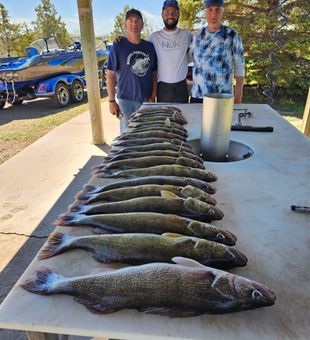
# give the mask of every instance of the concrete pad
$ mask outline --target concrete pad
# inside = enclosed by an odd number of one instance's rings
[[[108,103],[102,103],[102,109],[105,139],[107,144],[101,145],[92,145],[92,135],[90,121],[90,115],[88,111],[61,125],[51,131],[43,137],[4,163],[0,167],[0,280],[1,284],[0,303],[4,299],[44,243],[47,237],[54,229],[53,222],[59,214],[64,212],[72,202],[74,196],[91,177],[92,167],[100,162],[99,157],[105,156],[109,149],[109,144],[113,138],[119,134],[119,121],[108,112]],[[24,332],[2,331],[0,333],[0,339],[27,339]]]

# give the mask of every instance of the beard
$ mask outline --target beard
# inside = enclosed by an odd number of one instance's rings
[[[167,30],[171,30],[175,29],[178,23],[178,18],[175,22],[170,24],[164,20],[164,23],[165,27]]]

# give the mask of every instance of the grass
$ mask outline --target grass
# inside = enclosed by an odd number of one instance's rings
[[[40,116],[33,118],[14,120],[9,123],[0,126],[0,164],[4,162],[47,133],[54,128],[88,110],[89,108],[87,103],[83,104],[77,104],[64,110],[56,110]],[[105,102],[108,98],[103,98],[100,102]]]
[[[294,102],[293,100],[284,98],[274,98],[274,103],[271,105],[268,99],[263,95],[262,90],[255,87],[246,87],[245,85],[244,90],[243,102],[247,103],[266,104],[270,105],[274,109],[284,116],[291,116],[297,118],[302,119],[304,111],[307,98],[304,99],[304,101],[298,101]]]
[[[1,131],[0,141],[11,141],[15,140],[26,141],[31,141],[39,135],[41,136],[45,134],[52,129],[73,118],[85,111],[88,110],[88,104],[83,104],[73,107],[71,107],[63,111],[58,112],[47,115],[39,118],[27,119],[19,121],[12,125],[12,127],[6,131]],[[102,100],[103,103],[106,100]]]

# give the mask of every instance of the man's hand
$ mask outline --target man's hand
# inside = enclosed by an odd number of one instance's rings
[[[113,44],[119,42],[127,37],[123,36],[118,36],[114,39]]]
[[[109,106],[110,114],[111,112],[113,116],[114,114],[118,119],[121,115],[121,113],[120,108],[117,102],[115,101],[111,102],[109,102]]]
[[[149,98],[148,97],[146,101],[149,102],[155,102],[156,96],[151,95]]]
[[[234,94],[234,104],[240,104],[242,102],[243,90],[244,77],[238,76],[235,77],[236,81],[236,82]]]

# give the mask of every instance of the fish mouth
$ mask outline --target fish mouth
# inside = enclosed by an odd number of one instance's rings
[[[274,304],[276,300],[276,296],[274,292],[271,289],[264,285],[257,282],[253,282],[253,287],[259,291],[263,296],[262,300],[261,305],[268,306],[274,305]],[[260,304],[259,301],[258,304]]]
[[[235,235],[230,232],[226,230],[220,230],[215,237],[214,240],[215,241],[219,243],[222,243],[230,246],[234,246],[236,244],[237,238]]]
[[[231,248],[231,249],[228,250],[235,256],[233,263],[237,266],[244,266],[246,265],[248,260],[246,256],[243,253],[236,249]]]

